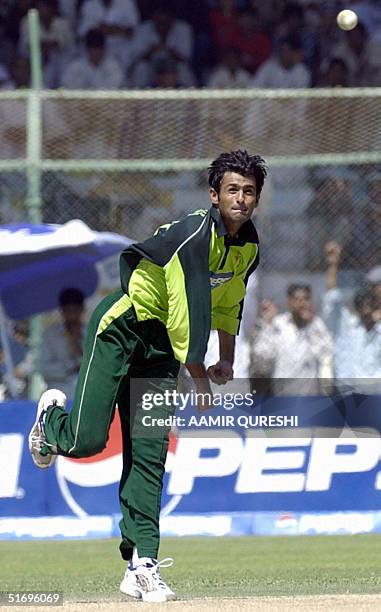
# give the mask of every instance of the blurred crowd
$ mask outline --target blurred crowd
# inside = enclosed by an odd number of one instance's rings
[[[8,336],[9,352],[8,358],[12,363],[13,369],[11,373],[7,362],[5,348],[0,346],[0,401],[4,400],[13,390],[13,395],[19,398],[27,398],[29,390],[28,386],[31,374],[37,371],[42,378],[41,384],[49,388],[60,388],[71,400],[74,396],[75,386],[82,359],[86,329],[85,297],[81,291],[72,287],[68,287],[59,294],[59,316],[45,326],[41,340],[41,348],[36,362],[30,347],[30,330],[28,320],[9,323],[6,332]]]
[[[4,90],[25,87],[29,84],[29,32],[26,14],[29,8],[36,7],[40,16],[44,85],[48,88],[65,88],[86,89],[211,87],[216,88],[267,88],[381,86],[381,3],[377,0],[347,0],[344,8],[353,8],[359,16],[359,24],[352,31],[344,32],[336,25],[336,15],[344,5],[341,0],[158,0],[0,0],[0,29],[2,40],[0,52],[0,85]]]
[[[341,244],[333,240],[327,242],[324,247],[325,275],[325,287],[320,299],[320,314],[316,310],[316,298],[310,285],[302,282],[289,284],[286,292],[287,309],[279,313],[278,305],[270,299],[261,300],[257,319],[248,336],[249,352],[248,374],[259,392],[286,395],[317,395],[323,392],[338,390],[365,394],[381,392],[381,266],[376,266],[364,274],[356,286],[350,286],[350,299],[340,278],[343,250]]]

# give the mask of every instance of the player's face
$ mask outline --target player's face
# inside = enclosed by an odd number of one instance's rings
[[[213,206],[218,208],[228,228],[233,225],[239,227],[250,218],[258,202],[259,198],[257,195],[256,182],[254,178],[246,177],[234,172],[226,172],[222,179],[219,194],[211,187],[210,195]]]

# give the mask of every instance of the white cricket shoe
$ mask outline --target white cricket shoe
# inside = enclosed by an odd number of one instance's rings
[[[128,564],[124,577],[120,585],[120,591],[125,594],[136,599],[142,599],[142,594],[139,586],[136,580],[136,575],[135,573],[136,569],[133,565],[131,561]]]
[[[159,562],[152,558],[144,557],[139,559],[137,566],[127,571],[129,571],[127,587],[132,586],[133,591],[137,589],[141,596],[131,595],[140,599],[144,602],[158,603],[177,599],[175,593],[169,588],[160,575],[159,567],[169,567],[173,565],[173,559],[167,558]],[[127,592],[122,589],[126,580],[126,575],[121,585],[122,592]]]
[[[29,448],[33,461],[37,467],[44,469],[49,467],[55,462],[57,455],[53,454],[49,454],[45,456],[40,454],[40,450],[45,443],[46,445],[44,425],[47,409],[52,406],[58,406],[64,408],[66,404],[66,395],[58,389],[49,389],[43,393],[38,404],[36,418],[29,435]]]

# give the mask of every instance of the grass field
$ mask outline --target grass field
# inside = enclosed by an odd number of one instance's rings
[[[381,594],[381,537],[372,535],[333,537],[272,537],[210,538],[166,538],[162,540],[161,557],[172,556],[175,562],[172,568],[163,570],[162,574],[181,598],[246,598],[254,596],[283,596],[349,594]],[[93,540],[95,541],[0,542],[0,590],[62,591],[66,601],[115,602],[124,600],[118,589],[125,565],[119,556],[117,540]]]

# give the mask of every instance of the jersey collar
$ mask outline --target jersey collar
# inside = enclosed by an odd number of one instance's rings
[[[240,228],[236,237],[232,238],[229,235],[223,220],[219,212],[215,207],[211,207],[210,214],[215,223],[217,236],[220,237],[225,236],[225,240],[229,242],[230,245],[237,245],[241,246],[246,243],[251,243],[258,244],[259,241],[257,232],[252,221],[250,220],[246,221]]]

